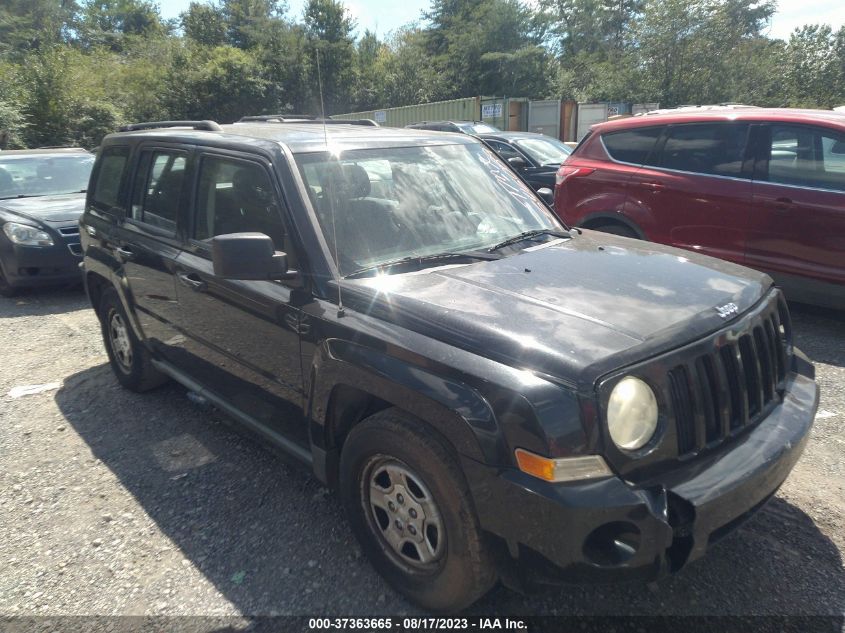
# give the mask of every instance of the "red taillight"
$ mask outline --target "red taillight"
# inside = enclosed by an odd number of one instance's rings
[[[556,186],[559,186],[567,180],[571,178],[587,176],[593,173],[596,169],[585,167],[579,167],[571,165],[563,164],[556,173]]]

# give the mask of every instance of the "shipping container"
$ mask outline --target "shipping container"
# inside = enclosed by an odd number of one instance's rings
[[[375,110],[333,115],[332,119],[371,119],[382,125],[389,127],[403,127],[408,124],[425,121],[452,120],[481,120],[481,97],[469,97],[467,98]]]

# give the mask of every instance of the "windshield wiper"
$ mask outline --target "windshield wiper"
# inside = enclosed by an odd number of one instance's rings
[[[6,196],[0,199],[6,200],[7,199],[17,199],[35,197],[39,197],[45,194],[17,194],[10,196]]]
[[[536,229],[534,230],[526,231],[507,239],[488,248],[488,252],[492,252],[502,248],[519,242],[525,240],[542,235],[548,235],[561,238],[571,237],[569,233],[565,231],[553,229]]]
[[[432,262],[437,262],[445,260],[495,260],[501,257],[487,252],[469,251],[467,252],[445,252],[426,255],[416,255],[406,256],[360,269],[345,276],[349,279],[364,277],[372,271],[390,268],[399,265],[417,264],[418,268],[422,268],[424,264]]]

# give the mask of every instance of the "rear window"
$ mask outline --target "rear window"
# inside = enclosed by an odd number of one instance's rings
[[[622,162],[640,165],[645,163],[662,131],[663,127],[646,127],[605,134],[602,139],[609,154],[613,159]]]
[[[749,125],[733,123],[706,123],[674,126],[670,127],[669,134],[657,165],[676,170],[703,174],[741,177],[743,159]]]

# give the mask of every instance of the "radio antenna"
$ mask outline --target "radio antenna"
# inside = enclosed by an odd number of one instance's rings
[[[335,218],[334,197],[336,186],[333,184],[328,190],[329,206],[331,217],[334,248],[334,254],[338,271],[337,282],[338,308],[336,317],[341,318],[345,316],[345,312],[342,299],[342,277],[340,269],[340,261],[338,249],[337,235]],[[320,99],[321,116],[327,156],[330,162],[332,156],[329,149],[328,134],[328,127],[326,121],[321,72],[319,48],[319,39],[316,49],[316,58],[318,74],[318,83]],[[327,177],[329,181],[333,178],[331,165],[327,162]]]

